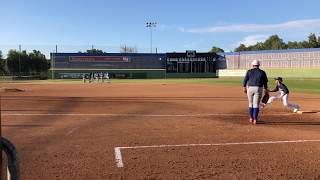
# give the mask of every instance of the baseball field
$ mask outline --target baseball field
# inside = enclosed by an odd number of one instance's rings
[[[289,100],[300,105],[304,111],[313,111],[314,113],[296,114],[284,108],[281,102],[276,102],[261,110],[260,123],[256,125],[248,124],[246,95],[242,91],[240,78],[222,78],[220,79],[183,79],[161,80],[115,80],[110,83],[98,83],[84,84],[79,81],[48,81],[4,82],[0,84],[1,91],[2,135],[14,143],[19,154],[22,179],[187,179],[320,179],[320,133],[320,109],[319,105],[320,95],[320,79],[290,79],[284,80],[291,91]],[[271,80],[269,87],[275,86]]]

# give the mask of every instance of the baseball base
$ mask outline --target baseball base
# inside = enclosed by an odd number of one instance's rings
[[[301,111],[297,111],[297,114],[301,114],[310,113],[319,113],[316,111],[303,111],[299,110]]]

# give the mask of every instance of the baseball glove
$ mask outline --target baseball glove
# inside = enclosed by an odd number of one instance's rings
[[[269,94],[270,93],[266,92],[263,97],[261,101],[262,103],[266,104],[268,102],[269,98]]]

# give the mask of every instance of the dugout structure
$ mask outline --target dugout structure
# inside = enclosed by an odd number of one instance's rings
[[[51,68],[49,72],[52,78],[61,79],[76,79],[81,78],[84,74],[95,73],[109,73],[110,78],[129,78],[133,79],[156,78],[176,78],[199,77],[216,77],[216,60],[219,56],[214,53],[198,53],[194,51],[187,51],[182,53],[158,53],[109,53],[95,54],[85,53],[51,53]]]
[[[184,77],[216,77],[216,60],[218,59],[218,55],[215,53],[198,53],[195,51],[187,51],[184,53],[177,53],[175,52],[166,54],[166,63],[167,77],[179,77],[177,78]]]

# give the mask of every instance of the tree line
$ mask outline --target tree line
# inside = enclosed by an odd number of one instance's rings
[[[42,73],[40,74],[44,75],[42,74],[47,74],[49,68],[50,68],[51,64],[50,60],[47,60],[45,55],[38,50],[33,50],[33,51],[29,53],[24,50],[20,52],[21,51],[13,50],[9,50],[9,51],[6,58],[3,57],[2,51],[0,51],[0,75],[29,75]],[[94,49],[89,49],[84,52],[79,51],[78,53],[102,54],[107,53],[102,50],[92,48]]]
[[[247,46],[245,44],[241,44],[233,50],[236,52],[245,51],[271,50],[292,49],[314,48],[320,48],[320,36],[316,36],[315,33],[311,33],[308,37],[307,40],[299,41],[292,41],[284,42],[282,38],[281,38],[277,35],[272,35],[267,38],[264,42],[257,42],[256,44]],[[224,50],[218,47],[215,46],[214,45],[210,51],[211,52],[219,53],[224,52]]]
[[[0,74],[3,75],[17,75],[26,74],[47,73],[49,68],[50,68],[50,61],[47,60],[44,54],[37,50],[33,50],[32,52],[28,53],[25,51],[9,50],[9,51],[6,58],[4,58],[1,51],[0,52]]]
[[[128,45],[122,45],[124,46],[120,46],[120,53],[138,53],[138,51],[136,47],[126,46]],[[97,54],[101,54],[108,53],[100,49],[92,48],[93,49],[89,49],[83,52],[82,51],[78,51],[78,53],[82,53]]]
[[[106,53],[106,52],[100,49],[91,48],[93,49],[89,49],[84,52],[80,51],[78,51],[78,53],[82,53],[97,54],[102,54]]]
[[[0,51],[0,74],[3,74],[5,71],[5,62],[3,58],[2,51]]]
[[[38,50],[34,50],[28,54],[26,51],[9,50],[6,58],[3,57],[2,51],[0,51],[0,75],[12,74],[16,74],[41,73],[47,73],[50,66],[50,61],[46,59],[45,55]],[[270,50],[292,49],[313,48],[320,48],[320,36],[316,36],[315,33],[311,33],[306,40],[302,41],[291,41],[285,42],[277,35],[272,35],[263,42],[257,42],[256,44],[248,46],[241,44],[233,50],[236,52],[245,51]],[[121,52],[126,52],[135,53],[138,51],[133,47],[121,46]],[[85,53],[100,54],[107,53],[99,49],[91,49],[84,52],[78,52],[81,53]],[[221,53],[225,51],[219,47],[213,46],[210,52]]]

